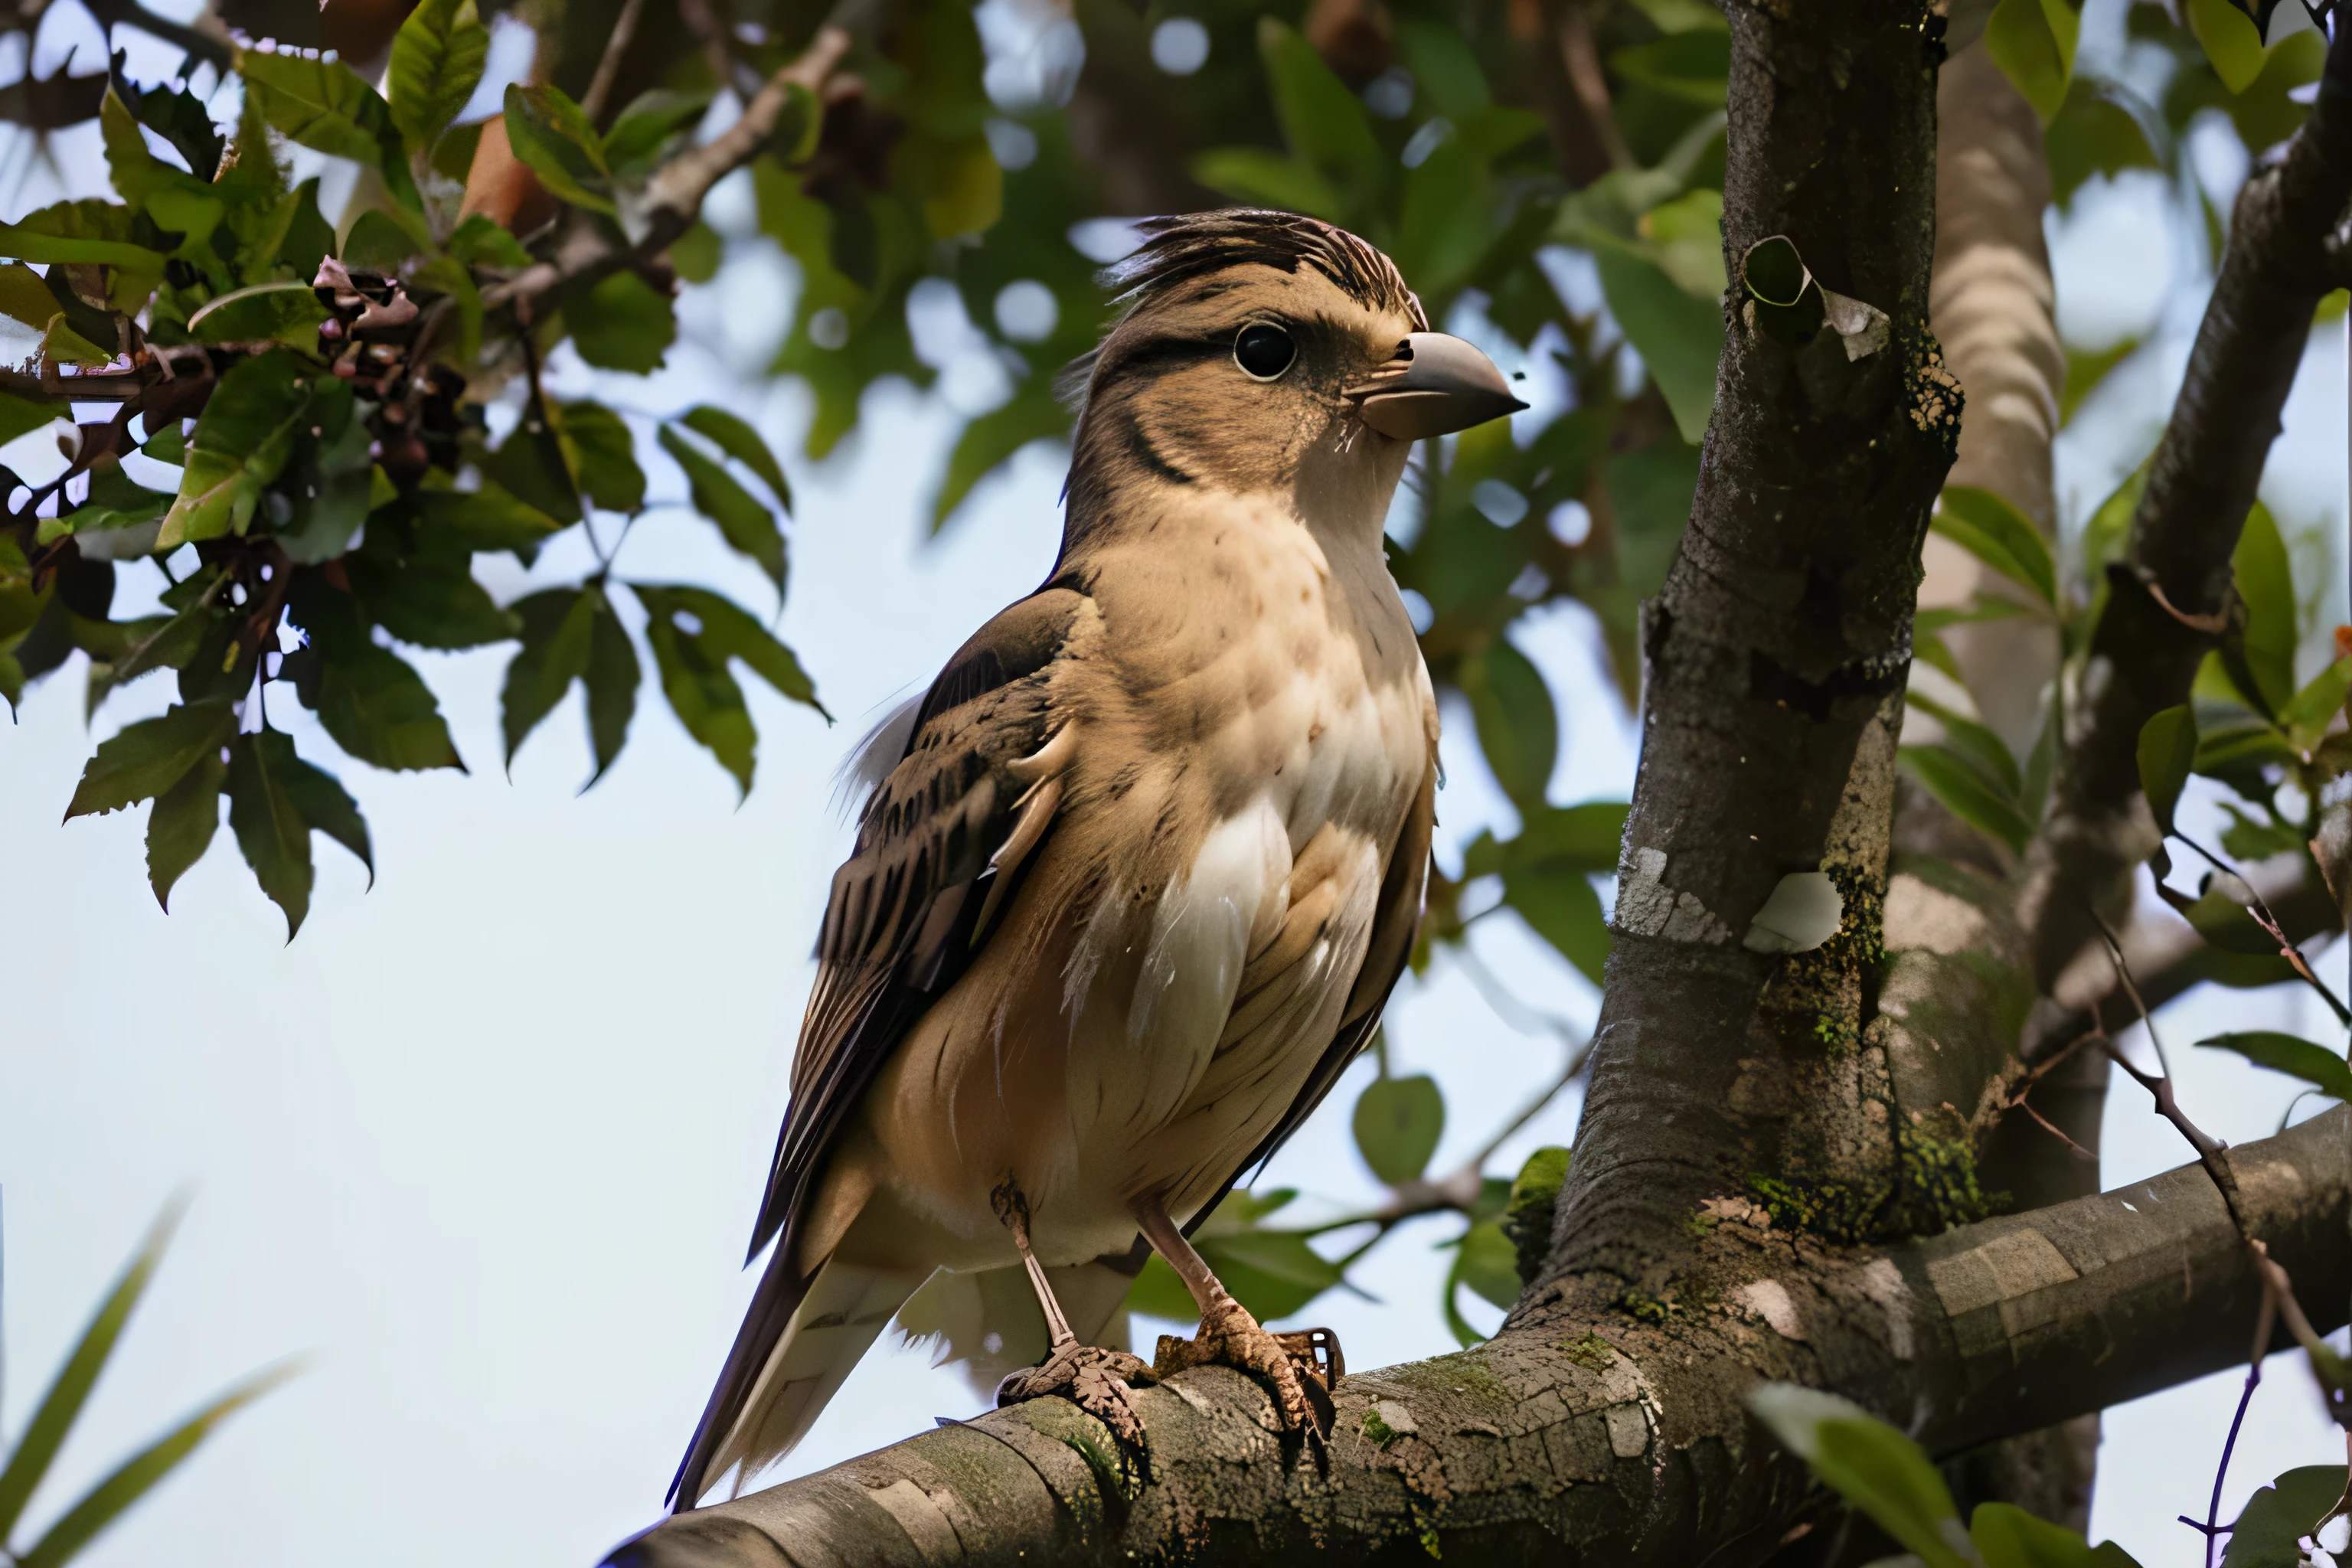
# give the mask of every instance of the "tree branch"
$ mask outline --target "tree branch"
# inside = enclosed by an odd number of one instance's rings
[[[1791,1460],[1768,1458],[1739,1402],[1755,1379],[1781,1376],[1839,1390],[1906,1426],[1942,1456],[2179,1383],[2238,1361],[2263,1291],[2231,1218],[2203,1172],[2193,1163],[2128,1189],[1960,1229],[1893,1250],[1832,1252],[1735,1214],[1719,1224],[1708,1247],[1725,1288],[1715,1303],[1644,1326],[1531,1293],[1495,1341],[1458,1355],[1350,1377],[1338,1389],[1336,1433],[1323,1459],[1278,1447],[1271,1399],[1255,1381],[1222,1368],[1195,1369],[1139,1394],[1151,1452],[1145,1479],[1123,1480],[1108,1431],[1061,1400],[1039,1401],[943,1427],[809,1478],[668,1521],[613,1553],[614,1568],[828,1568],[835,1564],[1144,1563],[1197,1560],[1206,1549],[1225,1564],[1363,1559],[1386,1547],[1490,1563],[1572,1560],[1687,1565],[1718,1551],[1757,1556],[1797,1517],[1808,1487]],[[2340,1325],[2352,1283],[2352,1112],[2340,1109],[2232,1154],[2250,1216],[2297,1281],[2319,1332]]]
[[[2110,595],[2095,636],[2050,816],[2033,847],[2024,902],[2039,980],[2046,988],[2095,937],[2083,899],[2111,919],[2120,915],[2131,868],[2156,847],[2155,827],[2140,800],[2136,746],[2141,728],[2155,712],[2185,700],[2200,661],[2231,605],[2231,561],[2323,295],[2342,281],[2326,248],[2352,195],[2352,28],[2337,26],[2312,111],[2280,161],[2257,172],[2240,192],[2223,258],[2178,399],[2131,526],[2128,563],[2109,569]]]
[[[709,142],[677,155],[656,172],[635,216],[643,236],[631,246],[617,245],[601,226],[583,222],[572,227],[554,258],[536,264],[483,295],[486,310],[509,309],[523,316],[544,314],[566,296],[626,267],[648,264],[692,226],[710,189],[719,180],[753,159],[777,128],[795,86],[817,94],[850,48],[852,38],[845,29],[829,24],[820,28],[804,53],[772,76],[734,123]]]

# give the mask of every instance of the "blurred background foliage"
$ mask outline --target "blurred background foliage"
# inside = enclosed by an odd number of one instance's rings
[[[67,815],[148,807],[148,873],[160,900],[227,823],[291,936],[308,913],[315,833],[373,865],[361,794],[340,759],[299,756],[270,705],[301,703],[347,759],[378,769],[465,768],[409,648],[511,647],[502,709],[507,758],[579,688],[598,777],[621,756],[648,674],[691,736],[748,792],[759,752],[743,673],[816,710],[824,650],[804,660],[772,632],[792,583],[787,467],[742,417],[706,404],[662,419],[547,391],[541,370],[560,352],[618,378],[654,370],[676,338],[679,294],[711,283],[727,247],[677,196],[678,172],[765,100],[747,161],[759,223],[797,269],[793,318],[771,372],[806,383],[815,407],[800,458],[820,458],[856,428],[875,382],[934,382],[913,322],[919,297],[948,288],[1003,371],[1001,400],[965,423],[929,503],[935,531],[1024,448],[1066,436],[1055,373],[1095,342],[1112,310],[1095,279],[1138,216],[1237,202],[1288,207],[1349,226],[1393,255],[1436,321],[1556,389],[1533,413],[1423,449],[1391,521],[1391,558],[1440,691],[1461,699],[1516,824],[1470,845],[1459,878],[1435,877],[1418,963],[1507,908],[1597,985],[1611,945],[1602,909],[1626,807],[1550,798],[1565,743],[1560,701],[1515,637],[1530,616],[1571,601],[1591,613],[1621,703],[1638,699],[1638,605],[1661,585],[1691,506],[1726,321],[1720,223],[1728,32],[1699,1],[1182,3],[916,0],[844,9],[847,49],[802,75],[826,14],[778,0],[517,0],[536,44],[525,68],[478,114],[496,14],[469,0],[226,0],[189,21],[125,0],[13,0],[0,30],[30,35],[55,6],[163,42],[178,64],[149,80],[87,60],[0,89],[0,117],[43,135],[98,119],[115,198],[68,201],[0,225],[1,440],[59,421],[57,472],[0,475],[0,695],[78,668],[92,717],[123,684],[171,671],[179,701],[99,744]],[[2003,0],[1976,20],[2046,125],[2053,195],[2063,210],[2093,176],[2156,170],[2201,212],[2216,255],[2225,220],[2190,165],[2191,128],[2221,124],[2252,155],[2293,133],[2320,68],[2319,36],[2218,0],[2129,6],[2127,70],[2112,79],[2076,71],[2080,13],[2063,0]],[[1566,1152],[1547,1148],[1514,1179],[1482,1168],[1538,1100],[1453,1173],[1429,1172],[1447,1109],[1432,1079],[1388,1074],[1385,1058],[1352,1123],[1386,1204],[1310,1229],[1284,1226],[1285,1192],[1238,1194],[1202,1232],[1202,1249],[1262,1315],[1297,1311],[1402,1218],[1452,1209],[1467,1222],[1442,1289],[1463,1339],[1462,1291],[1507,1307],[1539,1252]],[[2243,852],[2299,834],[2266,767],[2303,767],[2334,703],[2294,683],[2294,649],[2316,607],[2297,602],[2276,529],[2253,528],[2255,627],[2200,689],[2194,765],[2247,787]],[[2017,613],[2057,617],[2079,650],[2135,493],[2128,485],[2054,553],[1990,491],[1948,497],[1939,528],[2032,592],[1922,621],[1921,660],[1954,672],[1936,633],[1953,619]],[[1953,707],[1939,742],[1906,754],[1913,774],[1967,823],[2014,851],[2048,791],[2050,749],[2022,758]],[[771,603],[626,574],[637,526],[712,528],[772,586]],[[474,575],[478,555],[533,555],[567,529],[585,532],[597,565],[579,581],[500,605]],[[2129,340],[2071,355],[2067,415],[2140,346]],[[290,172],[289,147],[357,166],[337,204]],[[118,574],[155,572],[166,582],[155,614],[116,616]],[[1181,1317],[1171,1279],[1147,1270],[1133,1304]],[[648,470],[675,469],[691,510],[649,502]]]

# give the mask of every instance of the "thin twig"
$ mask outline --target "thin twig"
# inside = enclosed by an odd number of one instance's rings
[[[2021,1093],[2011,1102],[2013,1109],[2021,1110],[2041,1127],[2061,1142],[2075,1158],[2096,1164],[2099,1156],[2082,1146],[2040,1113]]]
[[[846,54],[853,41],[845,30],[830,25],[820,28],[806,51],[772,76],[735,122],[709,142],[678,154],[656,171],[641,205],[632,209],[643,237],[628,247],[613,244],[600,226],[583,224],[574,228],[556,258],[539,262],[483,294],[485,310],[511,309],[520,320],[530,321],[565,290],[593,283],[624,268],[649,264],[692,226],[711,186],[757,155],[779,122],[795,87],[817,93]]]
[[[579,103],[584,116],[593,124],[598,121],[615,83],[644,9],[644,0],[625,0],[593,79]]]
[[[2205,1535],[2207,1568],[2212,1568],[2214,1542],[2224,1531],[2218,1524],[2219,1499],[2238,1434],[2268,1352],[2274,1322],[2282,1318],[2306,1353],[2326,1391],[2332,1412],[2343,1420],[2347,1392],[2337,1386],[2326,1369],[2335,1359],[2303,1312],[2287,1271],[2269,1255],[2265,1243],[2252,1233],[2225,1145],[2204,1132],[2179,1108],[2168,1070],[2162,1076],[2150,1075],[2131,1063],[2104,1033],[2098,1042],[2106,1055],[2153,1096],[2157,1110],[2188,1140],[2220,1194],[2238,1232],[2263,1291],[2247,1380],[2221,1458],[2207,1521],[2202,1525],[2182,1515],[2182,1521]],[[2092,909],[2091,915],[2106,944],[2121,984],[2140,1006],[2141,1020],[2155,1043],[2155,1029],[2111,927]]]
[[[2230,877],[2245,888],[2252,903],[2242,906],[2278,945],[2280,952],[2298,975],[2325,1000],[2342,1025],[2352,1026],[2352,1012],[2314,972],[2297,947],[2285,937],[2282,923],[2260,893],[2236,868],[2205,848],[2200,843],[2176,829],[2172,835],[2207,861],[2215,869]]]

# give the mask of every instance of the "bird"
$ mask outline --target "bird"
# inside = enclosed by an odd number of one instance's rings
[[[1187,1233],[1296,1130],[1370,1040],[1415,940],[1432,847],[1439,728],[1432,684],[1382,547],[1386,515],[1414,445],[1526,407],[1480,349],[1436,331],[1391,259],[1333,224],[1281,211],[1233,208],[1143,221],[1134,250],[1103,273],[1117,313],[1098,346],[1065,373],[1075,412],[1061,546],[1045,581],[971,636],[898,723],[880,726],[859,763],[873,782],[824,911],[786,1111],[746,1261],[769,1260],[670,1489],[682,1512],[731,1474],[737,1492],[796,1444],[884,1327],[929,1280],[1018,1268],[1034,1292],[1047,1340],[1045,1362],[1004,1379],[999,1405],[1061,1394],[1103,1418],[1121,1442],[1143,1441],[1133,1389],[1186,1366],[1219,1362],[1263,1380],[1286,1435],[1318,1433],[1344,1361],[1328,1331],[1272,1335],[1231,1297]],[[1093,1342],[1151,1252],[1169,1262],[1202,1311],[1195,1337],[1163,1339],[1154,1363]]]

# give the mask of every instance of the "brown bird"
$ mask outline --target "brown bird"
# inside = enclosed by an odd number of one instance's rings
[[[1390,259],[1346,231],[1285,213],[1232,210],[1146,223],[1140,247],[1106,274],[1128,309],[1072,379],[1081,388],[1061,552],[1045,585],[989,621],[954,655],[903,727],[877,734],[854,853],[835,877],[783,1125],[751,1247],[775,1248],[672,1489],[683,1510],[732,1469],[737,1489],[797,1442],[885,1324],[935,1272],[1024,1268],[1048,1330],[1045,1364],[1005,1379],[999,1402],[1067,1394],[1131,1440],[1139,1435],[1129,1388],[1154,1375],[1137,1357],[1091,1346],[1151,1247],[1185,1280],[1202,1314],[1195,1340],[1163,1340],[1158,1371],[1216,1361],[1264,1378],[1289,1430],[1309,1428],[1339,1364],[1328,1334],[1270,1335],[1225,1290],[1185,1235],[1240,1178],[1297,1128],[1369,1039],[1413,942],[1430,852],[1439,727],[1429,679],[1382,549],[1384,520],[1412,443],[1524,407],[1475,347],[1436,332]]]

